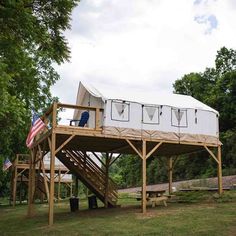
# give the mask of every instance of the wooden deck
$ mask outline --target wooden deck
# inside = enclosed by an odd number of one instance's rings
[[[45,129],[35,140],[31,150],[29,193],[29,202],[28,215],[31,216],[33,211],[33,200],[35,164],[45,156],[49,151],[51,155],[50,170],[51,177],[56,173],[55,158],[58,156],[62,162],[66,164],[69,169],[83,180],[95,193],[100,194],[100,199],[104,200],[104,206],[107,207],[113,202],[109,198],[111,192],[116,193],[114,189],[110,190],[109,172],[109,168],[121,154],[134,154],[142,159],[142,212],[146,214],[146,161],[151,156],[155,157],[162,156],[166,156],[168,161],[169,193],[172,191],[172,175],[175,162],[178,155],[182,154],[195,152],[204,150],[208,152],[210,156],[216,161],[218,169],[218,190],[221,195],[222,191],[221,149],[221,144],[215,144],[196,142],[184,142],[160,139],[138,137],[132,136],[105,134],[103,131],[102,121],[99,120],[104,109],[96,107],[88,107],[73,105],[54,103],[44,115],[42,119],[50,128]],[[69,164],[68,160],[73,159],[73,155],[79,155],[75,161],[80,161],[79,158],[86,158],[88,152],[95,153],[98,159],[97,152],[106,153],[106,159],[104,164],[104,176],[101,180],[101,184],[102,192],[98,188],[95,192],[95,185],[91,181],[88,176],[80,174],[79,170],[74,167],[80,163],[74,162],[74,165]],[[68,126],[64,125],[57,124],[57,114],[59,108],[67,108],[79,110],[87,110],[95,112],[95,121],[94,128]],[[50,180],[49,205],[49,225],[53,225],[54,191],[54,180],[52,177]],[[88,169],[91,167],[86,165],[83,167]],[[112,154],[115,153],[119,153],[118,157]]]
[[[17,197],[17,188],[19,188],[19,194],[18,198],[21,205],[22,199],[21,189],[23,183],[29,186],[30,158],[30,154],[17,154],[12,166],[11,167],[12,172],[11,191],[11,195],[12,205],[15,206]],[[34,167],[37,174],[37,178],[35,186],[36,192],[41,201],[44,201],[44,199],[49,199],[49,190],[48,183],[50,180],[50,165],[46,164],[45,165],[43,161],[35,163]],[[66,185],[69,189],[72,193],[72,183],[73,183],[72,179],[65,178],[66,175],[70,173],[69,169],[65,167],[66,166],[62,165],[55,165],[55,169],[54,180],[58,185],[58,189],[57,196],[54,197],[60,200],[60,192],[61,184]]]

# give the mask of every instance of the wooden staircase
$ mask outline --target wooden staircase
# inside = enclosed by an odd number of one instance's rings
[[[116,185],[111,178],[106,178],[106,174],[104,170],[95,163],[88,155],[84,155],[82,152],[76,151],[67,150],[63,150],[57,153],[57,158],[74,174],[80,179],[82,183],[92,191],[102,202],[106,203],[106,192],[107,194],[107,199],[108,207],[112,207],[116,206],[118,195]]]
[[[46,196],[47,196],[46,193],[45,185],[44,183],[44,179],[42,175],[37,175],[36,173],[35,183],[36,191],[40,191],[42,193]],[[27,181],[23,181],[28,185],[29,177],[29,170],[25,170],[23,173],[23,174]]]

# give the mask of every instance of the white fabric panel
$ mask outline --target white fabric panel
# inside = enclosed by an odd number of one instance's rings
[[[191,109],[180,109],[180,124],[177,118],[178,116],[178,109],[173,107],[165,106],[160,106],[158,116],[159,114],[159,123],[145,123],[142,121],[143,115],[143,110],[146,108],[140,104],[136,103],[130,103],[130,116],[129,121],[115,120],[111,120],[111,108],[112,100],[108,100],[106,104],[106,117],[104,121],[104,126],[116,127],[121,128],[129,128],[145,130],[155,130],[165,132],[199,134],[217,136],[218,134],[218,118],[216,114],[212,112],[208,111],[199,110]],[[146,114],[146,119],[149,119],[148,114]]]
[[[147,105],[143,105],[142,108],[142,119],[143,123],[150,124],[159,124],[159,106],[153,106]]]
[[[117,100],[107,100],[106,105],[105,113],[104,126],[113,126],[117,127],[130,128],[141,129],[141,122],[142,114],[141,105],[136,103],[129,103],[124,111],[125,112],[124,116],[122,115],[120,116],[115,106],[118,102]],[[124,117],[124,119],[121,118]]]
[[[187,113],[187,109],[172,108],[171,111],[171,125],[177,127],[183,127],[187,128],[188,126]]]
[[[128,122],[130,118],[130,104],[126,102],[118,101],[112,101],[111,104],[111,119],[113,120],[122,121],[126,121]]]

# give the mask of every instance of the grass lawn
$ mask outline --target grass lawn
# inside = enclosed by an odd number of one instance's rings
[[[0,204],[0,235],[97,235],[182,235],[228,235],[236,235],[236,192],[225,193],[220,199],[216,194],[200,192],[198,193],[182,193],[178,194],[178,201],[169,203],[167,208],[161,205],[154,208],[148,207],[148,212],[145,216],[141,212],[140,203],[127,195],[122,195],[118,202],[122,205],[120,208],[110,209],[101,208],[94,210],[87,210],[87,200],[80,200],[80,210],[75,213],[70,213],[68,201],[65,201],[55,204],[55,223],[53,227],[48,227],[47,222],[48,218],[47,214],[48,208],[47,204],[35,204],[35,216],[30,219],[26,217],[27,205],[19,205],[14,208]]]

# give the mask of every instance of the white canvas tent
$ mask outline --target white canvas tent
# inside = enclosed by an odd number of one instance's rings
[[[212,144],[220,145],[219,138],[219,121],[218,123],[219,114],[216,110],[197,100],[190,96],[174,94],[164,94],[158,95],[158,93],[153,94],[149,92],[145,92],[139,93],[136,97],[132,95],[132,91],[129,92],[129,96],[125,96],[126,93],[116,94],[117,88],[114,88],[110,96],[103,93],[103,94],[93,87],[80,82],[77,97],[76,105],[89,106],[103,108],[104,112],[100,118],[100,124],[105,135],[124,136],[129,137],[133,136],[140,137],[156,140],[163,140],[187,142],[192,142]],[[95,112],[90,111],[90,116],[88,124],[88,127],[92,128],[95,124]],[[80,114],[78,111],[74,113],[74,119],[80,119]]]

